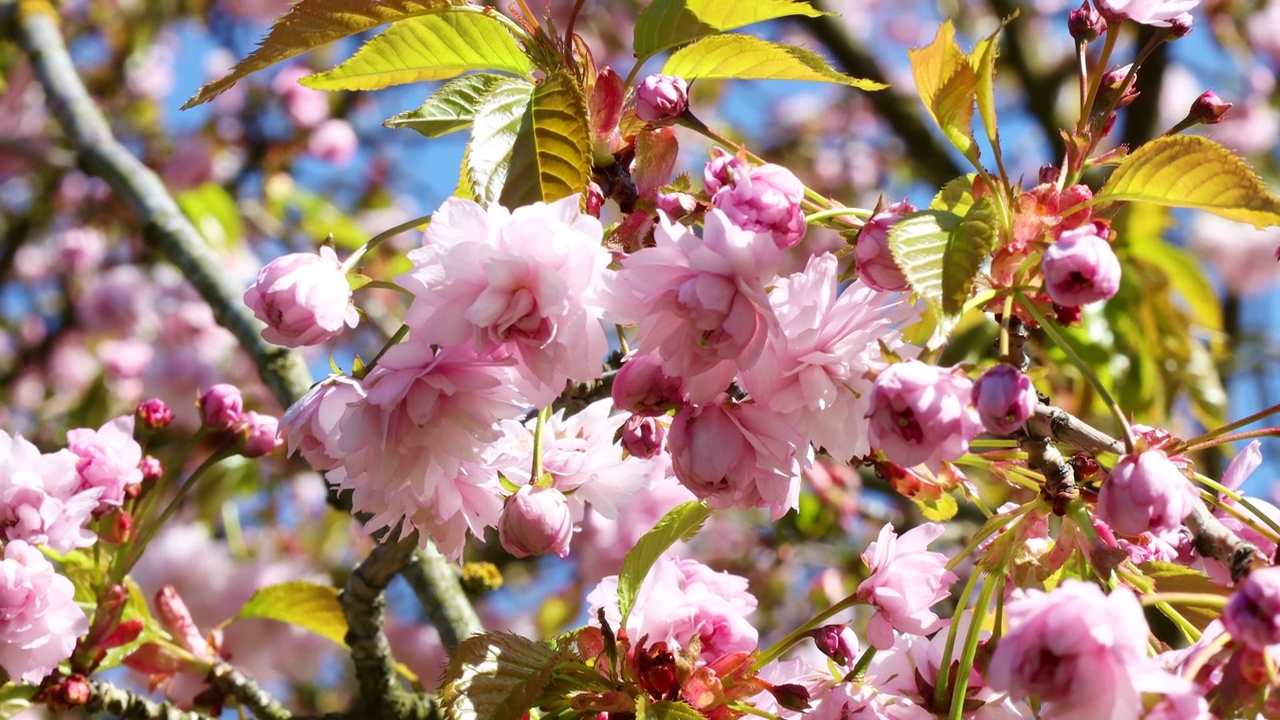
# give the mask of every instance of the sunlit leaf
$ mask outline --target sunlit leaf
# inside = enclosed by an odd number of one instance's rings
[[[962,310],[982,266],[993,247],[998,233],[998,214],[990,197],[983,197],[974,203],[950,235],[945,249],[942,264],[942,307],[945,314],[958,315]]]
[[[952,144],[973,161],[977,161],[977,147],[973,138],[971,125],[978,82],[978,77],[972,64],[955,40],[954,26],[949,20],[941,26],[932,43],[922,48],[909,50],[908,54],[918,94],[930,115]]]
[[[835,83],[867,90],[883,89],[885,85],[869,80],[851,77],[833,68],[826,60],[812,52],[800,48],[771,42],[745,35],[713,35],[699,40],[673,53],[661,72],[689,80],[698,79],[761,79],[807,81]]]
[[[243,226],[240,212],[232,195],[222,186],[213,182],[206,182],[198,187],[178,193],[175,198],[183,211],[210,245],[223,250],[231,249],[243,239]]]
[[[706,505],[698,501],[689,501],[678,506],[666,514],[652,529],[645,533],[633,548],[627,552],[618,580],[617,591],[620,611],[624,628],[640,587],[652,566],[674,543],[691,539],[696,534],[711,513]]]
[[[1140,147],[1122,161],[1094,198],[1103,201],[1121,200],[1199,209],[1230,219],[1263,227],[1280,224],[1280,198],[1276,198],[1245,161],[1226,148],[1205,137],[1176,135],[1158,138]]]
[[[466,4],[464,0],[299,0],[286,15],[276,22],[268,35],[254,52],[234,66],[227,75],[204,86],[184,104],[183,110],[213,99],[245,76],[327,43],[401,19],[440,12]]]
[[[1145,576],[1154,581],[1157,593],[1182,593],[1226,596],[1230,595],[1230,590],[1213,582],[1202,572],[1181,565],[1156,561],[1148,561],[1138,567]],[[1219,617],[1222,612],[1212,608],[1175,603],[1169,604],[1199,630],[1204,630],[1208,624]]]
[[[477,108],[471,138],[464,157],[464,173],[466,185],[477,202],[487,205],[497,202],[506,182],[513,150],[524,119],[528,111],[534,87],[531,83],[520,80],[497,86],[487,95]]]
[[[301,627],[341,645],[345,645],[345,637],[348,627],[339,599],[338,588],[304,581],[292,581],[259,589],[245,604],[233,618],[231,622],[253,618],[269,619]]]
[[[940,211],[929,210],[906,215],[893,225],[889,234],[889,245],[892,256],[908,281],[913,291],[940,309],[942,305],[942,286],[943,262],[950,234],[959,224],[962,218],[952,213]]]
[[[944,211],[963,216],[974,203],[972,191],[975,175],[971,173],[954,179],[945,184],[932,200],[928,209]]]
[[[397,22],[364,45],[349,59],[331,70],[302,78],[301,84],[315,89],[330,90],[372,90],[400,84],[453,78],[466,72],[478,70],[496,70],[526,76],[533,67],[505,25],[490,15],[470,12],[450,12],[411,18]]]
[[[471,637],[463,641],[454,652],[445,675],[441,698],[446,720],[520,720],[532,705],[549,681],[558,659],[556,651],[546,644],[507,633],[489,633]]]
[[[996,146],[998,139],[998,133],[995,103],[995,83],[996,60],[998,56],[999,36],[1009,22],[1018,16],[1019,12],[1016,8],[1011,16],[1003,19],[999,27],[989,36],[978,43],[969,55],[969,61],[974,70],[976,78],[975,99],[978,111],[983,121],[984,129],[989,140]]]
[[[638,58],[644,58],[659,52],[705,36],[712,35],[772,19],[790,16],[818,17],[823,14],[806,3],[786,0],[654,0],[641,12],[634,29],[634,50]]]
[[[591,140],[586,101],[582,91],[569,75],[559,72],[550,74],[534,88],[527,112],[521,123],[512,151],[510,165],[500,196],[500,203],[508,207],[516,207],[540,201],[553,201],[582,191],[586,188],[591,170]]]
[[[8,720],[21,714],[32,705],[32,699],[40,689],[37,685],[7,683],[0,687],[0,720]]]
[[[400,113],[385,121],[383,125],[390,128],[410,128],[429,138],[436,138],[450,133],[469,128],[474,120],[477,108],[485,96],[495,87],[503,83],[520,81],[509,77],[486,73],[480,73],[451,80],[435,91],[418,109]]]

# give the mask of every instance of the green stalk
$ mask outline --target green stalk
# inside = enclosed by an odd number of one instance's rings
[[[987,576],[974,608],[967,634],[956,678],[956,683],[952,691],[950,713],[951,720],[963,720],[963,701],[969,685],[969,676],[974,664],[980,634],[982,626],[981,618],[985,613],[991,602],[992,596],[998,586],[1003,584],[1003,578]],[[949,662],[939,667],[939,678],[950,675]],[[953,618],[953,625],[957,622]]]
[[[812,631],[837,614],[862,602],[854,595],[850,595],[834,604],[787,635],[780,641],[761,653],[753,665],[753,671],[757,671],[769,663],[779,658],[788,650],[799,642]]]
[[[935,706],[941,707],[945,702],[948,695],[947,687],[949,671],[945,669],[950,667],[959,626],[959,617],[963,614],[974,589],[982,573],[976,570],[970,576],[959,598],[956,611],[953,616],[948,630],[948,634],[941,661],[938,677],[935,685],[934,700]]]

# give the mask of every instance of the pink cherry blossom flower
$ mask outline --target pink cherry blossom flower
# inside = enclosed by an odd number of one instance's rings
[[[903,291],[909,289],[909,283],[891,254],[888,241],[890,229],[905,215],[916,212],[916,207],[902,200],[889,206],[869,219],[858,236],[855,248],[855,259],[859,279],[866,285],[876,290],[891,292]]]
[[[652,458],[663,451],[668,426],[654,417],[632,415],[623,424],[619,431],[619,441],[626,454],[643,459]]]
[[[234,385],[222,383],[210,387],[202,393],[197,403],[204,427],[218,431],[229,430],[243,419],[243,397],[241,391]]]
[[[1161,533],[1176,530],[1191,511],[1198,495],[1191,483],[1161,450],[1148,450],[1144,452],[1126,455],[1119,460],[1104,482],[1098,497],[1097,512],[1100,519],[1117,532],[1126,535],[1138,535],[1145,532]]]
[[[943,626],[943,621],[929,608],[948,596],[948,588],[956,579],[956,575],[946,569],[947,557],[940,553],[928,551],[927,546],[944,532],[944,525],[928,523],[912,529],[899,537],[888,523],[882,528],[877,540],[868,546],[862,557],[872,574],[860,584],[856,592],[858,598],[872,605],[877,610],[867,627],[867,640],[878,649],[886,649],[893,645],[893,629],[915,635],[927,634]]]
[[[779,520],[788,510],[798,507],[800,473],[812,460],[811,452],[798,432],[781,417],[754,404],[732,402],[726,397],[719,402],[701,406],[687,406],[674,417],[667,440],[675,475],[689,490],[715,508],[769,508],[772,519]]]
[[[12,540],[4,547],[4,556],[0,563],[0,665],[10,677],[28,683],[37,684],[72,653],[78,637],[88,632],[88,619],[74,600],[75,590],[70,580],[58,574],[42,552],[20,540]]]
[[[1255,570],[1246,577],[1232,595],[1222,615],[1223,626],[1233,638],[1256,651],[1280,644],[1280,565]]]
[[[272,452],[281,445],[278,435],[278,419],[273,416],[260,414],[250,410],[244,416],[240,432],[243,438],[243,443],[240,448],[241,454],[247,458],[255,458],[264,456]]]
[[[494,203],[488,210],[471,201],[451,197],[434,213],[422,247],[408,253],[416,268],[396,281],[415,296],[404,319],[418,339],[445,346],[469,342],[477,353],[502,352],[512,355],[531,404],[546,405],[563,391],[566,380],[588,381],[599,377],[607,345],[600,319],[603,313],[601,294],[609,276],[611,257],[602,245],[603,229],[599,220],[578,211],[578,195],[550,203],[537,203],[510,211]]]
[[[347,405],[337,425],[336,455],[344,464],[328,473],[328,480],[353,491],[353,508],[372,515],[365,528],[394,527],[405,517],[404,533],[419,529],[424,539],[434,539],[445,554],[459,558],[468,532],[479,535],[497,522],[503,502],[495,473],[480,465],[483,449],[501,437],[500,420],[522,415],[508,359],[480,358],[467,347],[453,346],[435,350],[422,339],[414,336],[388,350],[364,381],[365,397]]]
[[[308,154],[327,163],[337,166],[344,166],[350,163],[358,150],[359,140],[353,128],[347,120],[339,118],[326,119],[313,129],[307,141],[306,150]]]
[[[563,558],[568,555],[570,543],[575,528],[568,502],[563,493],[553,487],[547,488],[525,485],[506,501],[498,527],[501,546],[518,559],[532,555],[553,554]]]
[[[971,404],[972,382],[961,374],[913,360],[888,366],[876,379],[870,398],[870,445],[884,452],[889,461],[907,467],[924,464],[936,472],[942,462],[956,459],[968,452],[969,442],[982,430],[981,419]]]
[[[80,479],[78,490],[100,489],[98,510],[121,506],[129,487],[139,484],[142,480],[142,473],[138,466],[142,460],[142,449],[133,437],[135,418],[129,414],[110,421],[97,430],[85,429],[72,429],[67,432],[68,449],[78,457],[77,469]]]
[[[626,357],[614,379],[611,389],[611,396],[616,407],[636,414],[654,416],[665,415],[669,410],[681,408],[683,394],[680,379],[669,375],[662,369],[662,358],[654,353],[633,353]]]
[[[779,165],[769,164],[751,166],[741,159],[734,157],[722,162],[714,158],[704,175],[717,180],[706,185],[714,207],[724,212],[731,222],[751,232],[768,233],[777,247],[784,249],[792,247],[800,242],[807,228],[801,208],[805,188],[802,182],[789,170]]]
[[[757,362],[776,323],[765,289],[765,282],[773,279],[782,255],[769,237],[737,228],[719,209],[708,212],[702,237],[661,217],[655,232],[656,246],[639,250],[623,260],[611,309],[616,322],[639,323],[636,342],[644,352],[658,352],[664,373],[682,380],[688,401],[708,402],[724,391],[737,374]]]
[[[1080,306],[1107,299],[1115,295],[1120,285],[1121,269],[1119,262],[1109,242],[1098,235],[1095,226],[1088,224],[1077,228],[1063,231],[1055,242],[1044,251],[1041,263],[1045,290],[1056,304],[1069,307]]]
[[[742,373],[741,382],[755,402],[781,415],[809,441],[840,461],[869,454],[867,419],[873,382],[868,376],[870,369],[884,367],[880,342],[903,355],[913,355],[916,349],[903,345],[896,329],[909,323],[917,314],[901,297],[873,291],[856,280],[837,295],[837,259],[828,252],[810,259],[804,271],[775,282],[768,296],[781,330],[771,336],[758,363]]]
[[[758,644],[758,632],[746,618],[757,606],[757,599],[749,593],[746,578],[712,570],[698,561],[663,555],[653,566],[638,590],[626,629],[630,637],[638,639],[647,636],[650,643],[664,642],[687,650],[695,637],[700,641],[702,659],[708,663],[730,652],[754,651]],[[587,597],[592,619],[602,607],[607,620],[616,631],[622,625],[617,598],[617,576],[608,576]]]
[[[244,302],[267,327],[262,330],[262,337],[269,342],[288,347],[298,347],[316,345],[338,337],[346,327],[355,327],[358,322],[358,314],[353,303],[351,289],[341,264],[332,248],[323,245],[317,253],[294,253],[275,259],[261,269],[255,283],[244,293]]]
[[[363,401],[366,394],[360,381],[345,375],[332,375],[313,387],[284,413],[280,420],[279,433],[287,443],[288,455],[300,453],[314,469],[321,471],[332,470],[343,463],[338,444],[341,423],[349,406]]]
[[[79,457],[66,450],[42,455],[36,446],[20,436],[10,436],[0,430],[0,534],[8,541],[43,545],[62,553],[94,544],[95,535],[85,528],[98,506],[102,489],[97,487],[81,489],[81,478],[77,468]]]
[[[1100,13],[1110,22],[1117,22],[1127,19],[1142,24],[1164,27],[1168,27],[1186,13],[1200,4],[1200,0],[1094,0]]]
[[[1215,716],[1211,713],[1209,705],[1203,696],[1194,692],[1169,694],[1162,700],[1154,705],[1148,714],[1144,716],[1144,720],[1214,720]]]
[[[298,81],[311,73],[306,68],[296,65],[290,65],[282,68],[276,75],[272,82],[272,91],[283,100],[287,112],[297,126],[307,128],[314,127],[330,116],[329,98],[328,93],[302,86]]]
[[[972,399],[985,428],[992,433],[1006,435],[1013,433],[1032,415],[1038,403],[1036,392],[1031,380],[1016,368],[1006,364],[999,364],[986,371],[974,385]]]
[[[651,123],[672,119],[682,114],[688,107],[688,83],[681,78],[668,75],[655,74],[647,77],[637,86],[635,93],[635,115],[644,122]]]
[[[1244,482],[1262,463],[1261,442],[1254,440],[1236,455],[1223,473],[1221,483],[1229,489],[1238,491]],[[1266,557],[1275,557],[1277,544],[1272,538],[1239,519],[1220,507],[1215,513],[1223,524],[1242,539],[1252,544]],[[1222,505],[1247,515],[1254,515],[1263,523],[1268,519],[1280,524],[1280,509],[1270,502],[1256,497],[1247,497],[1250,509],[1229,497],[1224,496],[1221,500]],[[1226,567],[1216,560],[1205,558],[1205,564],[1211,578],[1226,586],[1230,581],[1229,572]]]
[[[1095,584],[1068,579],[1051,593],[1031,590],[1016,594],[1006,605],[1007,631],[997,644],[989,666],[988,681],[992,687],[1018,697],[1035,697],[1044,703],[1040,715],[1058,720],[1132,720],[1141,716],[1143,710],[1142,693],[1190,689],[1147,656],[1148,628],[1140,603],[1130,590],[1123,586],[1107,595]]]

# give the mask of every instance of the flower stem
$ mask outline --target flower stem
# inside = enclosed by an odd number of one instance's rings
[[[991,603],[992,597],[997,587],[1003,584],[1003,578],[986,576],[977,603],[973,609],[956,678],[956,684],[952,690],[950,712],[950,720],[962,720],[964,708],[964,698],[969,686],[970,674],[974,665],[982,624],[982,619]],[[950,673],[950,664],[940,665],[939,676]]]
[[[780,657],[788,650],[802,640],[809,632],[818,627],[837,614],[862,602],[854,595],[849,595],[822,612],[793,631],[759,655],[752,668],[756,671]]]

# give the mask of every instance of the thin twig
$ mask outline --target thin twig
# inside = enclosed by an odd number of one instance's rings
[[[255,681],[233,666],[220,660],[212,669],[208,677],[209,682],[220,692],[227,696],[236,698],[242,705],[250,710],[261,720],[292,720],[293,714],[258,685]]]

